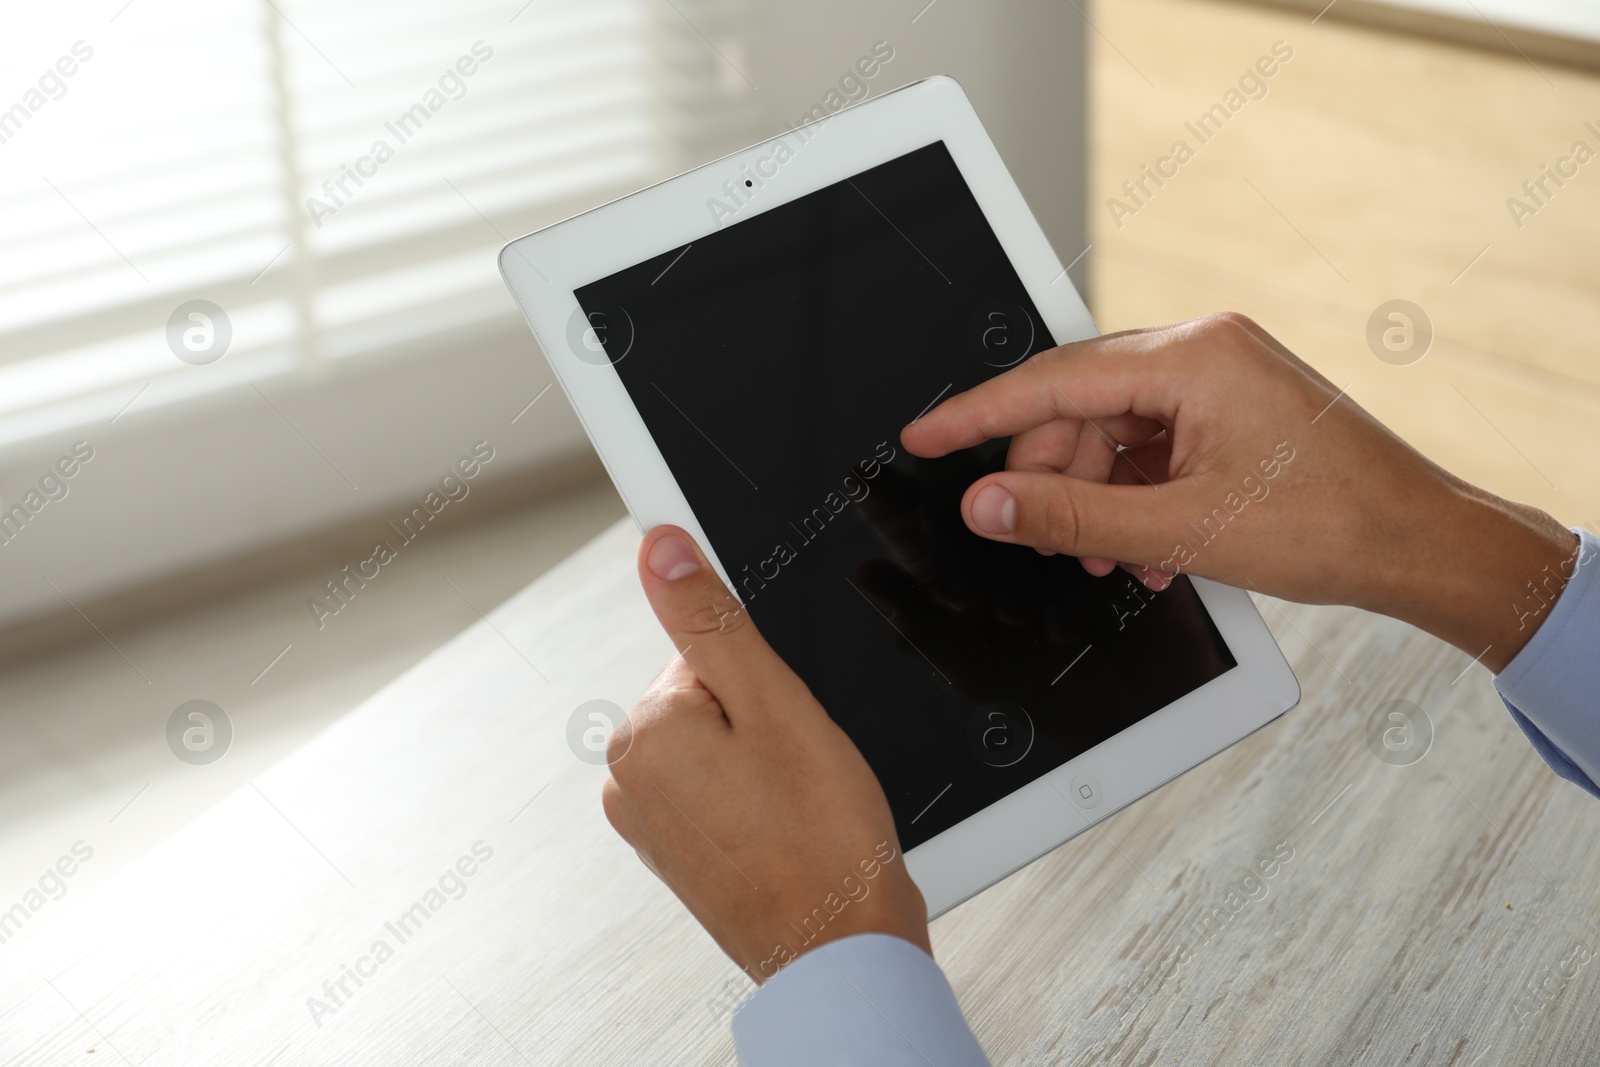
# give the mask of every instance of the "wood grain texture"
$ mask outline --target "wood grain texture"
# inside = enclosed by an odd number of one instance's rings
[[[192,824],[51,926],[0,947],[0,1064],[209,1064],[227,1067],[336,1063],[731,1064],[726,1013],[746,991],[743,978],[606,825],[597,798],[604,771],[575,759],[564,738],[572,709],[597,697],[628,706],[671,651],[637,588],[631,563],[637,532],[622,522],[286,760]],[[1484,671],[1465,656],[1399,624],[1344,609],[1262,603],[1305,688],[1302,707],[936,922],[935,949],[995,1064],[1574,1064],[1600,1061],[1600,1034],[1589,1023],[1597,966],[1556,978],[1576,942],[1594,949],[1600,806],[1544,769],[1500,707]],[[1425,707],[1437,731],[1431,751],[1411,767],[1387,766],[1367,748],[1367,722],[1378,705],[1400,697]],[[389,928],[475,847],[491,849],[402,943]],[[319,1025],[307,1003],[382,940],[392,949]],[[1274,848],[1294,850],[1234,913],[1227,893]],[[1193,923],[1217,904],[1227,916],[1206,939]]]
[[[1542,202],[1536,216],[1514,219],[1507,202],[1581,141],[1600,152],[1600,73],[1348,23],[1301,12],[1218,0],[1120,0],[1097,5],[1090,40],[1092,309],[1103,331],[1142,327],[1221,310],[1246,312],[1429,457],[1477,485],[1542,508],[1570,524],[1600,523],[1600,467],[1578,443],[1600,440],[1600,365],[1592,340],[1600,329],[1600,288],[1593,250],[1600,239],[1600,164],[1587,164]],[[1369,316],[1394,297],[1422,306],[1435,332],[1428,354],[1412,366],[1393,366],[1375,357],[1365,338]],[[1221,131],[1203,143],[1188,129],[1280,40],[1295,52]],[[1132,205],[1125,188],[1182,139],[1195,155],[1128,217],[1109,208],[1113,197]]]

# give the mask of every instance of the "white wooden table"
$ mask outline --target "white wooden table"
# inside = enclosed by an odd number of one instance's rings
[[[606,825],[597,798],[604,770],[579,762],[566,743],[566,720],[579,703],[600,697],[628,707],[670,652],[636,585],[632,561],[638,535],[622,522],[286,760],[131,867],[53,927],[0,948],[0,1064],[295,1066],[306,1064],[725,1064],[733,1060],[725,1016],[746,982]],[[1348,610],[1262,603],[1305,688],[1300,709],[935,923],[934,945],[981,1040],[997,1064],[1338,1064],[1409,1065],[1590,1064],[1600,1062],[1600,1027],[1592,1021],[1600,962],[1578,962],[1599,947],[1600,805],[1546,771],[1501,709],[1481,666],[1402,625]],[[1425,707],[1437,732],[1430,752],[1410,767],[1379,762],[1365,739],[1373,710],[1398,697]],[[1228,904],[1228,895],[1261,857],[1294,855]],[[428,895],[463,856],[471,873]],[[1221,904],[1208,941],[1191,924]]]

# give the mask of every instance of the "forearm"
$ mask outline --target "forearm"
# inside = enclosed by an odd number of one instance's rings
[[[1496,497],[1453,478],[1409,507],[1407,518],[1416,554],[1401,560],[1382,591],[1361,605],[1408,622],[1453,644],[1498,674],[1533,637],[1572,574],[1580,544],[1575,535],[1546,513]]]

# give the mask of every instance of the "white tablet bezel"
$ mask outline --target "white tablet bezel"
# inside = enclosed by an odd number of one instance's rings
[[[588,350],[578,353],[568,339],[572,323],[586,324],[574,292],[583,286],[934,142],[944,142],[1054,338],[1061,343],[1096,335],[1097,329],[961,88],[950,78],[936,77],[909,85],[509,243],[499,255],[502,274],[625,502],[643,531],[670,522],[695,534],[725,581],[729,578],[615,370]],[[1299,701],[1298,683],[1245,591],[1198,579],[1193,583],[1239,666],[906,853],[908,867],[936,916],[1280,716]],[[743,196],[732,219],[712,213],[711,200],[730,204],[729,187]],[[777,163],[779,141],[790,147],[786,159]],[[1079,788],[1091,794],[1072,801]]]

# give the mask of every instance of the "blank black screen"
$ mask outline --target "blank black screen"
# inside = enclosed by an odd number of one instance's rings
[[[1072,558],[986,541],[965,529],[957,505],[970,482],[1003,466],[1007,441],[996,441],[938,460],[917,459],[899,446],[898,432],[936,400],[971,387],[1024,357],[1056,345],[943,143],[937,142],[769,211],[733,220],[710,235],[583,287],[575,295],[759,630],[863,752],[887,792],[904,849],[915,846],[1232,668],[1235,661],[1186,577],[1153,595],[1122,572],[1094,579]]]

